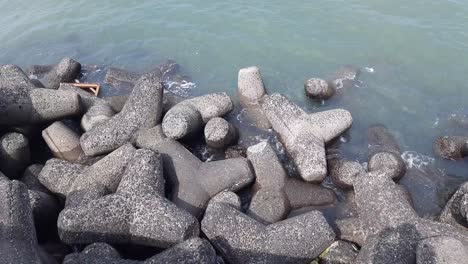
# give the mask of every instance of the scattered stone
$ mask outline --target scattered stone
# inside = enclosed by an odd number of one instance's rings
[[[357,256],[359,251],[356,245],[353,244],[353,243],[341,240],[338,240],[333,243],[325,252],[320,255],[320,263],[327,264],[350,264],[355,263],[354,261]]]
[[[66,207],[60,214],[58,221],[58,227],[61,240],[68,244],[84,244],[98,242],[125,244],[129,243],[163,248],[167,248],[190,238],[199,236],[199,224],[196,218],[184,211],[168,200],[164,198],[164,181],[160,154],[149,150],[137,150],[125,171],[120,184],[115,194],[108,195],[70,207]]]
[[[192,238],[178,244],[144,261],[138,261],[122,259],[119,253],[109,245],[104,243],[95,243],[88,246],[80,253],[69,254],[64,260],[64,264],[99,264],[104,263],[127,264],[208,264],[216,264],[216,254],[209,242],[204,239],[198,238]]]
[[[373,156],[375,153],[384,152],[390,152],[400,156],[402,154],[398,143],[394,136],[390,132],[384,125],[377,124],[369,127],[368,130],[369,157]]]
[[[205,140],[208,146],[215,148],[224,148],[229,145],[233,143],[237,138],[237,134],[236,130],[233,125],[224,119],[222,118],[216,117],[209,120],[206,125],[204,130]]]
[[[238,75],[238,96],[241,104],[246,110],[249,119],[253,121],[256,126],[262,129],[267,129],[271,128],[271,125],[267,119],[264,114],[261,106],[260,101],[266,94],[264,85],[260,71],[258,67],[252,66],[254,67],[249,67],[240,69]]]
[[[418,244],[417,249],[416,264],[425,264],[429,263],[436,264],[454,264],[465,263],[468,259],[468,247],[461,242],[457,239],[450,237],[439,236],[441,237],[428,238],[423,240]]]
[[[29,164],[30,160],[30,150],[29,141],[24,135],[17,133],[7,133],[0,138],[0,170],[6,175],[10,178],[14,178],[20,175],[23,171]]]
[[[388,171],[392,176],[392,180],[399,180],[405,175],[406,171],[406,165],[401,156],[390,152],[380,152],[371,156],[368,163],[368,171],[374,171],[383,170]]]
[[[42,131],[42,136],[44,140],[52,152],[55,157],[65,160],[73,162],[77,162],[86,158],[82,149],[80,145],[80,136],[62,122],[57,121]]]
[[[202,223],[202,231],[226,261],[230,263],[309,263],[329,246],[333,242],[335,235],[322,214],[316,211],[305,214],[266,226],[240,212],[240,201],[238,196],[231,192],[222,192],[211,200],[206,210]]]
[[[335,93],[334,86],[328,84],[328,82],[322,79],[316,78],[312,78],[308,80],[307,80],[304,85],[305,92],[307,96],[313,99],[324,100],[326,100],[332,97]]]
[[[94,127],[109,120],[111,117],[115,115],[115,113],[111,107],[107,104],[99,104],[92,106],[83,116],[81,120],[81,127],[85,132],[90,130]]]
[[[238,158],[209,162],[202,162],[178,142],[170,138],[165,137],[160,125],[151,129],[144,131],[138,135],[136,142],[138,147],[154,150],[162,154],[164,164],[165,176],[172,191],[168,196],[175,204],[191,213],[196,217],[200,217],[209,199],[221,191],[227,189],[233,191],[238,191],[251,183],[254,178],[248,162],[245,158]]]
[[[0,252],[2,263],[8,264],[23,263],[41,263],[38,252],[38,246],[32,213],[27,189],[25,185],[17,181],[10,181],[5,177],[0,177]]]
[[[176,139],[188,138],[194,136],[202,131],[203,125],[207,123],[211,118],[224,116],[233,109],[233,104],[229,96],[225,93],[214,93],[185,100],[172,107],[165,115],[162,122],[162,128],[166,136]]]
[[[106,122],[98,125],[82,135],[81,140],[81,145],[83,150],[87,156],[94,156],[108,153],[131,141],[138,130],[152,127],[159,123],[162,112],[162,86],[160,80],[160,73],[145,74],[140,78],[121,112],[115,115]]]
[[[465,158],[468,154],[468,138],[463,136],[444,136],[438,138],[434,143],[433,147],[434,153],[443,158],[448,159],[455,160]]]
[[[44,83],[45,87],[52,89],[58,89],[61,83],[66,83],[73,82],[79,76],[81,69],[81,64],[78,62],[70,58],[63,58],[59,63],[48,72],[45,75],[44,79]]]
[[[45,122],[73,116],[80,113],[80,101],[78,95],[65,91],[59,91],[47,89],[36,88],[23,71],[19,67],[12,65],[2,65],[0,69],[0,125],[19,126]]]
[[[440,216],[440,221],[451,225],[463,231],[467,231],[468,227],[468,219],[466,213],[468,209],[467,197],[468,193],[468,182],[463,183],[447,203],[445,207]]]
[[[330,172],[330,176],[334,184],[343,189],[349,189],[353,187],[353,183],[357,176],[362,173],[364,169],[362,165],[355,161],[351,161],[339,159],[333,159],[329,161],[328,160],[328,164]]]
[[[262,105],[264,112],[272,125],[274,130],[279,134],[280,138],[288,153],[294,161],[299,173],[304,180],[311,182],[321,182],[327,174],[327,168],[325,152],[325,143],[336,137],[350,127],[352,123],[352,119],[351,114],[347,111],[342,109],[338,109],[310,114],[307,113],[285,97],[279,94],[274,94],[264,98]]]

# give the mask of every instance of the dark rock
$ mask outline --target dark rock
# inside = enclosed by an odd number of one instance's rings
[[[313,99],[324,100],[326,100],[333,96],[335,92],[334,86],[333,85],[329,85],[328,82],[322,79],[316,78],[312,78],[308,80],[307,80],[304,85],[304,89],[307,96]]]
[[[360,71],[359,67],[352,65],[344,65],[332,74],[330,78],[328,78],[328,82],[334,89],[338,89],[352,87],[353,84],[356,79],[359,75],[361,71]]]
[[[238,158],[242,158],[240,157],[246,158],[247,156],[246,152],[248,151],[243,147],[238,145],[233,145],[235,146],[229,146],[225,151],[225,159]]]
[[[32,76],[41,77],[45,74],[51,71],[54,67],[54,65],[32,65],[28,67],[25,72],[26,72],[28,76]]]
[[[465,263],[468,259],[468,247],[462,243],[457,239],[450,237],[439,236],[441,237],[428,238],[423,240],[418,244],[417,249],[417,264],[454,264]]]
[[[165,115],[162,122],[162,128],[166,136],[176,139],[189,138],[201,132],[204,124],[206,124],[211,118],[224,116],[233,109],[233,104],[229,96],[225,93],[214,93],[185,100],[172,107]]]
[[[444,136],[439,138],[434,142],[433,149],[434,153],[443,158],[448,159],[456,160],[457,159],[461,159],[468,155],[468,137],[460,136]]]
[[[59,63],[50,70],[52,71],[47,72],[44,77],[44,83],[45,87],[52,89],[58,89],[61,83],[66,83],[73,82],[79,76],[81,69],[81,64],[78,62],[70,58],[63,58]]]
[[[67,256],[63,264],[99,264],[103,263],[122,264],[216,264],[216,253],[208,241],[200,238],[192,238],[176,245],[144,261],[138,261],[122,259],[119,253],[113,248],[111,246],[104,243],[95,243],[88,246],[80,253],[74,253]]]
[[[467,183],[462,184],[455,194],[451,198],[447,203],[445,207],[440,216],[440,221],[451,225],[458,228],[462,231],[468,231],[468,219],[466,213],[468,206],[467,200],[468,190],[468,181]]]
[[[137,82],[141,75],[137,73],[116,68],[110,68],[108,69],[105,77],[104,82],[110,84],[115,87],[120,87],[133,88],[134,84]]]
[[[325,252],[320,255],[320,263],[327,264],[352,264],[357,256],[359,251],[356,245],[352,243],[342,240],[338,240],[333,243]]]
[[[268,129],[272,127],[268,120],[265,116],[261,107],[260,102],[261,98],[265,96],[266,94],[265,88],[259,68],[254,66],[240,69],[238,75],[238,96],[241,104],[246,110],[248,116],[251,121],[258,127],[262,129]]]
[[[240,201],[238,196],[231,192],[222,192],[211,200],[206,210],[202,223],[202,230],[214,246],[227,262],[232,263],[309,263],[329,246],[333,241],[335,236],[332,230],[320,212],[315,211],[266,226],[260,223],[239,211],[240,207]]]
[[[249,208],[246,213],[248,215],[259,222],[266,225],[278,222],[285,219],[289,213],[290,209],[289,201],[284,191],[280,189],[274,188],[262,188],[258,190],[252,198]]]
[[[34,164],[29,166],[25,169],[25,170],[22,176],[22,177],[18,179],[25,184],[29,190],[34,190],[46,193],[49,193],[49,190],[41,184],[38,178],[41,171],[42,171],[43,165],[38,164]]]
[[[177,205],[198,217],[200,217],[209,199],[221,191],[226,189],[234,191],[238,191],[248,185],[253,181],[254,177],[250,168],[247,160],[243,158],[239,158],[210,162],[202,162],[191,153],[182,145],[178,142],[170,138],[165,138],[160,125],[151,129],[144,131],[137,136],[136,145],[142,148],[151,149],[162,154],[166,179],[171,187],[172,192],[169,195],[170,199]]]
[[[77,205],[73,203],[74,207],[66,207],[60,214],[58,222],[59,234],[62,241],[69,244],[83,244],[97,242],[104,242],[122,244],[133,244],[167,248],[190,238],[199,236],[199,225],[197,219],[188,213],[180,209],[170,201],[164,198],[164,181],[160,155],[150,150],[137,150],[132,160],[127,166],[121,182],[115,194],[108,195]]]
[[[30,150],[29,141],[24,135],[17,133],[7,133],[0,138],[0,170],[6,175],[10,178],[18,177],[29,164],[30,160]]]
[[[54,156],[61,159],[73,162],[77,162],[86,158],[80,144],[80,136],[62,122],[57,121],[42,131],[42,136]]]
[[[76,115],[80,113],[80,104],[79,97],[75,94],[64,91],[56,91],[48,89],[36,88],[34,85],[19,67],[12,65],[2,65],[0,69],[0,125],[25,125],[50,121]]]
[[[207,145],[214,148],[224,148],[230,144],[234,143],[237,138],[237,134],[236,130],[233,125],[224,119],[222,118],[216,117],[209,120],[206,125],[204,129],[204,134]]]
[[[155,73],[142,76],[139,80],[121,112],[115,115],[106,122],[98,125],[81,136],[81,145],[83,150],[87,156],[94,156],[108,153],[129,142],[138,130],[152,127],[159,123],[162,112],[162,86],[160,80],[160,73]]]
[[[10,181],[5,177],[0,177],[0,252],[2,263],[8,264],[25,263],[40,263],[37,240],[29,198],[27,189],[25,185],[17,181]]]
[[[336,137],[350,127],[352,123],[352,119],[351,115],[348,111],[341,109],[332,110],[310,114],[307,113],[285,97],[279,94],[264,97],[262,105],[263,110],[273,127],[278,134],[288,153],[292,158],[297,168],[299,173],[304,180],[312,182],[321,182],[327,174],[327,168],[325,152],[325,143]]]

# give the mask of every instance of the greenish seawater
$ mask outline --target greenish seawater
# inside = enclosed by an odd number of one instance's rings
[[[71,56],[83,63],[109,65],[137,71],[143,71],[167,58],[175,59],[193,79],[197,86],[194,94],[224,90],[235,97],[238,68],[255,65],[260,67],[269,92],[282,92],[310,111],[340,106],[350,110],[356,120],[349,134],[349,146],[362,144],[368,124],[383,123],[396,135],[404,151],[414,151],[433,158],[432,143],[437,136],[444,134],[467,134],[468,130],[449,128],[447,118],[454,113],[468,114],[466,104],[468,97],[468,0],[400,0],[386,1],[382,0],[252,1],[213,1],[205,0],[177,1],[171,0],[130,2],[121,0],[86,1],[82,0],[70,1],[46,0],[7,1],[0,0],[0,63],[12,63],[22,65],[56,63],[61,57]],[[373,69],[373,73],[363,70],[358,85],[347,90],[346,99],[329,101],[324,104],[310,102],[304,95],[303,82],[310,77],[325,77],[344,64],[352,64],[364,68]],[[436,164],[446,172],[466,180],[468,168],[465,161],[449,162],[436,159]]]

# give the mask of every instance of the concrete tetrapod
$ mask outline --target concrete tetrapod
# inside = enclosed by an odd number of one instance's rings
[[[304,180],[311,182],[321,182],[327,174],[327,165],[325,151],[325,144],[342,133],[350,127],[353,119],[350,113],[343,109],[338,109],[308,114],[291,101],[284,96],[279,94],[273,94],[263,99],[262,107],[265,114],[272,125],[273,129],[278,133],[288,153],[294,161],[299,173]]]
[[[136,151],[124,174],[116,192],[112,194],[103,196],[96,195],[90,199],[83,199],[82,191],[70,194],[67,198],[66,208],[60,213],[58,221],[59,234],[62,241],[69,244],[84,244],[98,242],[125,244],[129,243],[163,248],[167,248],[190,238],[199,236],[199,224],[196,218],[187,212],[179,208],[164,197],[164,182],[162,161],[159,154],[150,150],[141,149]],[[79,202],[72,201],[79,198]]]
[[[151,149],[162,154],[163,158],[165,174],[172,191],[168,196],[175,204],[191,213],[197,217],[201,217],[203,210],[210,198],[214,196],[221,191],[227,189],[233,191],[237,191],[250,184],[254,178],[247,159],[243,158],[230,159],[211,162],[202,162],[182,145],[175,140],[165,137],[160,125],[139,134],[136,141],[137,146],[142,148]]]

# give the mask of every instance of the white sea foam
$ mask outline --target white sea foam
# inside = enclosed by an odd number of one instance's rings
[[[431,165],[434,161],[435,159],[431,157],[427,156],[424,155],[414,151],[405,151],[401,156],[402,158],[405,162],[408,168],[414,168],[421,169],[424,167]]]
[[[364,67],[364,70],[369,73],[374,73],[375,72],[374,68],[370,67]]]

